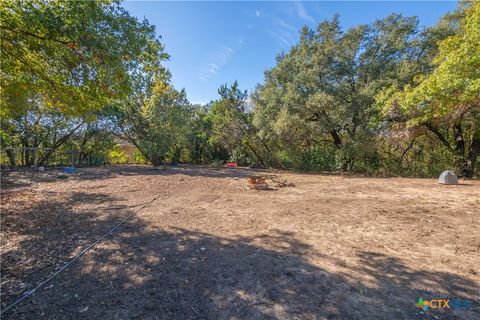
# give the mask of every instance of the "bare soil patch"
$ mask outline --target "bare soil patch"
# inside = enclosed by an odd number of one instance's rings
[[[18,172],[2,173],[1,226],[1,303],[3,308],[50,275],[141,205],[157,198],[60,275],[32,296],[2,316],[6,319],[264,319],[478,319],[480,311],[480,181],[463,181],[457,186],[438,185],[434,179],[376,178],[280,173],[279,177],[293,183],[295,187],[245,190],[247,176],[269,174],[249,169],[214,169],[198,166],[182,166],[159,169],[143,166],[119,166],[81,169],[66,179],[58,179],[58,170],[32,174]],[[419,297],[426,299],[456,298],[470,300],[470,309],[440,309],[424,312],[415,306]]]

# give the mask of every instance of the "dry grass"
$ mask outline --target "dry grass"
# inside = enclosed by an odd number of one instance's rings
[[[45,278],[141,204],[159,197],[69,269],[28,300],[6,314],[5,318],[52,318],[245,319],[443,319],[447,318],[476,319],[480,310],[480,226],[480,181],[469,181],[457,186],[437,185],[434,179],[374,178],[282,173],[277,176],[296,186],[262,191],[245,191],[246,177],[253,174],[268,174],[245,169],[211,169],[203,167],[177,167],[164,170],[138,166],[119,167],[82,169],[65,180],[57,179],[58,171],[32,175],[17,173],[3,174],[1,247],[2,261],[2,306],[10,303],[23,292]],[[414,305],[418,298],[466,298],[473,304],[469,310],[434,310],[426,314]]]

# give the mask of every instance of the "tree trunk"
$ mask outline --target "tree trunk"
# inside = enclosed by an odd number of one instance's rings
[[[31,165],[30,156],[30,149],[27,148],[29,148],[28,145],[27,146],[24,150],[25,156],[25,163],[24,165],[28,167]]]
[[[330,131],[330,135],[332,136],[335,147],[340,150],[342,147],[342,141],[339,135],[338,134],[337,130],[333,129]],[[343,172],[347,172],[349,170],[349,166],[352,160],[344,156],[343,160],[342,169]]]
[[[439,138],[440,141],[447,147],[449,151],[453,153],[455,157],[455,164],[459,173],[463,177],[469,178],[473,177],[475,167],[477,158],[480,151],[479,149],[480,139],[480,134],[477,129],[477,131],[474,135],[469,152],[467,157],[465,154],[465,140],[463,135],[463,131],[460,123],[454,124],[453,129],[455,142],[455,146],[453,148],[448,141],[440,132],[437,128],[430,123],[425,123],[424,125]]]
[[[340,137],[335,129],[332,129],[330,132],[331,135],[333,139],[334,146],[340,149],[342,145],[342,142]]]
[[[37,162],[38,166],[43,166],[48,160],[51,156],[56,150],[59,147],[68,140],[69,137],[84,124],[82,122],[75,127],[67,134],[55,142],[51,149],[50,149],[44,154],[42,156]]]
[[[276,158],[274,154],[271,150],[267,143],[263,139],[259,137],[258,139],[267,151],[269,156],[269,160],[272,160],[278,168],[285,169],[285,168],[281,162]]]
[[[469,173],[467,173],[467,165],[465,155],[465,142],[462,129],[461,124],[458,123],[453,126],[453,128],[455,143],[456,166],[458,168],[458,172],[460,172],[461,176],[464,176]]]
[[[8,157],[10,162],[10,166],[13,168],[16,168],[16,161],[14,151],[13,149],[7,149],[5,150],[7,157]]]
[[[451,152],[453,151],[453,149],[450,143],[443,135],[432,123],[427,122],[423,124],[427,129],[428,129],[434,134],[435,134],[442,144]]]
[[[466,161],[466,165],[464,175],[467,178],[473,178],[475,171],[476,164],[477,160],[477,158],[480,154],[480,129],[478,129],[476,133],[475,133],[471,143],[470,150],[467,157]]]
[[[253,147],[249,142],[245,142],[246,145],[252,152],[256,157],[263,167],[264,164],[264,161],[263,160]]]

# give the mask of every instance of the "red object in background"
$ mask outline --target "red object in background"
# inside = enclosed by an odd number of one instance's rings
[[[225,166],[230,167],[238,167],[237,163],[233,162],[229,162],[225,164],[227,165]]]

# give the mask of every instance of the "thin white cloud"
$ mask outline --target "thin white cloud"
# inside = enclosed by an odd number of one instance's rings
[[[222,54],[229,54],[234,52],[235,51],[231,48],[227,46],[223,46],[221,51],[219,52]]]
[[[203,81],[207,80],[218,72],[222,67],[226,65],[231,58],[235,51],[239,49],[243,45],[244,41],[242,38],[238,38],[236,45],[232,47],[224,45],[219,47],[211,56],[209,59],[210,61],[202,66],[199,70],[197,74],[199,80]]]
[[[211,67],[207,70],[213,75],[214,73],[215,75],[217,71],[220,67],[217,65],[213,63],[208,66]]]
[[[280,34],[274,31],[269,31],[269,32],[272,36],[276,38],[284,45],[288,46],[292,46],[293,44],[293,42],[289,40],[288,39],[287,37],[283,36]]]
[[[284,20],[278,17],[273,17],[273,21],[276,26],[285,30],[296,32],[297,30],[298,29],[294,26],[288,23]]]
[[[297,15],[302,19],[305,21],[310,22],[314,22],[314,20],[307,12],[305,8],[301,2],[297,1],[295,1],[294,4],[296,11]]]
[[[291,46],[295,43],[296,35],[298,32],[296,27],[288,23],[284,20],[278,17],[272,17],[272,28],[269,32],[269,34],[276,38],[280,42],[282,46]]]
[[[255,16],[258,18],[262,18],[267,17],[267,14],[259,10],[255,10]]]

